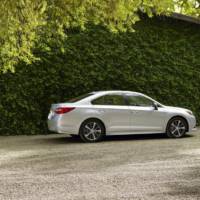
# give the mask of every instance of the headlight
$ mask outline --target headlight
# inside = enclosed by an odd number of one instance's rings
[[[193,115],[193,112],[189,110],[186,110],[186,111],[188,114]]]

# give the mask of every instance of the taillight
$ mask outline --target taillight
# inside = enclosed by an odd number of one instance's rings
[[[71,111],[75,109],[75,107],[60,107],[56,108],[54,112],[57,114],[63,114]]]

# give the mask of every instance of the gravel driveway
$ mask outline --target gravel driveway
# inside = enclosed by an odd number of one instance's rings
[[[167,199],[172,200],[182,200],[200,199],[200,130],[181,139],[169,139],[162,135],[143,135],[127,136],[109,137],[101,143],[89,144],[82,143],[78,140],[62,134],[45,135],[35,136],[0,136],[0,200],[23,200],[27,199],[34,200],[46,199],[53,200],[71,200],[75,199],[84,200],[97,199],[101,200],[108,199],[119,200],[117,199],[152,200],[163,200]]]

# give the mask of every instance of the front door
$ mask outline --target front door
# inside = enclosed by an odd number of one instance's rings
[[[161,132],[164,130],[165,118],[166,114],[163,110],[163,109],[158,107],[158,110],[155,109],[153,105],[153,101],[150,99],[142,95],[134,94],[135,95],[130,94],[132,95],[127,95],[126,98],[128,102],[131,113],[131,120],[130,118],[131,124],[131,130],[134,132],[141,132],[146,133]]]

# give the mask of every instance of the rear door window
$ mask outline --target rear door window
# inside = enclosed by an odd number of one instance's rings
[[[116,105],[120,106],[121,104],[121,106],[126,105],[125,99],[123,95],[107,95],[100,97],[96,99],[91,102],[94,105]]]

